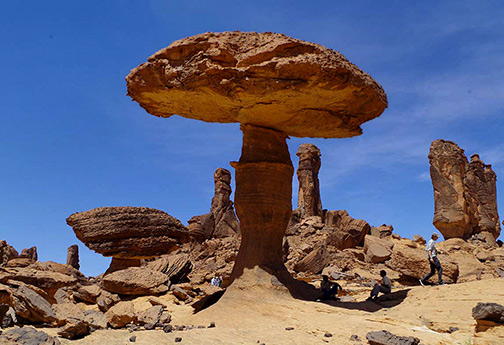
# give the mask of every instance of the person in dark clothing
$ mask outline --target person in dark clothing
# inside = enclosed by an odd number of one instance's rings
[[[426,281],[434,275],[437,269],[438,275],[438,284],[443,285],[444,283],[442,279],[442,267],[438,258],[437,257],[438,252],[435,246],[435,241],[440,237],[436,232],[432,234],[431,239],[427,244],[426,247],[427,254],[430,266],[430,272],[421,279],[419,281],[423,287]]]
[[[391,292],[392,284],[389,278],[386,274],[386,270],[380,270],[380,275],[382,278],[373,288],[367,300],[377,300],[378,296],[380,292],[387,294]]]
[[[321,284],[321,290],[323,294],[322,299],[326,300],[327,299],[334,299],[339,300],[339,298],[334,296],[338,293],[338,289],[342,290],[342,289],[341,285],[336,282],[330,282],[327,275],[323,275],[322,278],[323,278]]]

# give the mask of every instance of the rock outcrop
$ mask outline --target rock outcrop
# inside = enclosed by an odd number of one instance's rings
[[[148,258],[168,253],[189,240],[188,231],[179,220],[162,211],[144,207],[100,207],[89,211],[76,213],[67,218],[67,222],[73,229],[77,237],[90,249],[105,256],[112,256],[117,258],[134,259]]]
[[[4,240],[0,240],[0,266],[4,265],[10,260],[18,257],[18,252]]]
[[[321,166],[320,151],[314,144],[303,144],[300,145],[296,154],[299,158],[299,165],[297,171],[297,177],[299,182],[298,205],[299,216],[304,219],[313,216],[317,216],[322,217],[322,205],[320,195],[318,174]]]
[[[150,270],[146,268],[135,267],[131,267],[126,269],[121,270],[105,275],[102,281],[103,286],[107,291],[118,294],[137,295],[144,295],[157,294],[168,291],[168,286],[165,285],[170,277],[160,272]]]
[[[235,235],[240,233],[239,223],[234,210],[233,203],[230,198],[231,192],[231,174],[228,170],[221,168],[217,168],[214,174],[215,193],[212,199],[210,213],[203,215],[193,217],[187,222],[189,223],[187,227],[191,237],[196,240],[201,242],[212,237],[217,238],[221,238]]]
[[[496,176],[490,165],[486,165],[480,160],[478,155],[472,155],[469,163],[463,149],[459,148],[454,142],[442,140],[436,140],[431,145],[429,156],[431,178],[434,189],[435,211],[433,222],[434,226],[442,233],[445,239],[456,237],[466,239],[477,233],[488,233],[492,235],[494,243],[500,232],[500,226],[496,200]]]
[[[37,247],[35,246],[32,247],[27,249],[23,249],[20,255],[18,256],[21,258],[27,258],[33,261],[37,261],[38,259]]]
[[[69,265],[78,270],[80,269],[79,256],[79,249],[77,244],[75,244],[68,247],[67,252],[67,265]]]
[[[325,215],[325,222],[326,228],[331,234],[328,243],[341,250],[358,246],[363,245],[365,235],[369,233],[371,227],[366,221],[353,218],[349,216],[347,211],[343,210],[339,210],[335,211],[327,211]]]

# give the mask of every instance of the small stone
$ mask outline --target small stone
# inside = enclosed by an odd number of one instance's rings
[[[190,330],[194,328],[194,325],[187,325],[186,328],[186,330]]]
[[[173,340],[176,342],[181,342],[182,340],[182,338],[181,337],[177,337]]]
[[[333,336],[331,333],[328,332],[324,334],[324,338],[325,337],[329,338]]]
[[[131,342],[136,342],[136,336],[134,335],[130,337],[129,340]]]
[[[197,327],[198,329],[202,329],[206,327],[202,325],[198,325]]]
[[[209,326],[208,327],[208,328],[212,328],[216,327],[216,326],[215,322],[211,322]]]
[[[173,329],[172,325],[168,324],[166,324],[165,326],[164,324],[163,331],[166,333],[170,333],[174,330]]]
[[[352,335],[351,335],[350,339],[355,341],[359,341],[359,339],[358,335],[354,335],[356,334]]]
[[[140,327],[134,324],[131,324],[128,329],[128,332],[133,333],[131,332],[139,331],[140,329]]]
[[[457,327],[450,326],[449,329],[449,333],[451,333],[455,332],[459,330],[459,328]]]
[[[149,330],[150,330],[154,329],[156,324],[154,323],[148,323],[144,325],[144,329]]]
[[[286,327],[285,330],[289,331],[294,330],[294,327]]]

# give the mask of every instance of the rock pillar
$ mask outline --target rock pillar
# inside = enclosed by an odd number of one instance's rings
[[[320,151],[314,144],[301,144],[296,154],[299,158],[299,164],[297,172],[297,175],[299,183],[298,204],[298,209],[301,218],[307,218],[313,216],[322,216],[322,206],[320,197],[318,173],[321,165],[320,155]]]
[[[239,224],[234,212],[233,203],[230,198],[232,190],[231,187],[231,173],[227,170],[219,167],[214,174],[215,193],[211,205],[211,213],[214,223],[214,228],[212,232],[212,237],[225,237],[234,235],[239,232]]]
[[[79,249],[77,244],[75,244],[68,247],[67,252],[67,265],[69,265],[73,267],[78,270],[80,269],[79,256]]]

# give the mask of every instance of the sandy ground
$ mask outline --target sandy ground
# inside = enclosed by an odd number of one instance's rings
[[[161,330],[130,332],[123,330],[107,330],[97,331],[83,339],[72,342],[61,338],[62,344],[97,344],[116,345],[131,344],[128,339],[133,335],[137,336],[135,344],[144,345],[175,343],[175,337],[182,337],[181,344],[346,344],[367,344],[366,335],[369,331],[387,330],[397,335],[418,337],[422,344],[461,344],[465,345],[504,344],[504,326],[494,327],[484,332],[476,333],[471,311],[478,302],[495,302],[504,305],[504,279],[493,279],[452,285],[420,287],[393,290],[400,298],[396,300],[379,303],[365,301],[368,292],[361,292],[354,296],[356,302],[308,302],[293,299],[283,291],[261,288],[250,288],[244,291],[229,290],[217,304],[196,314],[192,314],[192,308],[187,306],[174,306],[171,311],[173,316],[172,324],[183,325],[208,326],[213,320],[217,327],[165,333]],[[458,327],[458,331],[447,333],[449,327]],[[55,335],[56,329],[44,329],[47,333]],[[352,340],[351,335],[357,335],[359,340]]]

